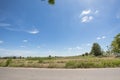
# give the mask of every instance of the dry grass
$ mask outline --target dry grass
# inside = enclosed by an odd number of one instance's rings
[[[10,59],[12,60],[6,59],[0,59],[0,66],[3,67],[30,67],[45,68],[97,68],[112,67],[120,67],[120,58],[110,57],[91,57],[87,56],[89,57],[66,57],[58,58],[54,58],[48,59],[50,58],[45,58],[29,59]]]

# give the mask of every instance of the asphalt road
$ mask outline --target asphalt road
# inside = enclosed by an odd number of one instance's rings
[[[0,68],[0,80],[120,80],[120,68],[108,68],[102,69],[104,68],[100,69],[49,69],[33,68]]]

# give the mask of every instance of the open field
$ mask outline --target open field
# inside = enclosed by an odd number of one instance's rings
[[[41,57],[37,58],[39,57],[35,58],[31,58],[17,59],[0,59],[0,66],[3,67],[27,67],[42,68],[101,68],[120,67],[120,58],[110,57],[90,57],[88,56],[84,57],[78,56],[76,57],[55,57],[47,58],[49,57],[41,58],[43,57],[39,58]]]
[[[0,80],[120,80],[120,68],[106,68],[102,69],[104,68],[96,69],[48,69],[32,68],[0,68]]]

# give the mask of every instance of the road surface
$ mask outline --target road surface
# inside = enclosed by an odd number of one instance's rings
[[[49,69],[33,68],[0,68],[0,80],[120,80],[120,68],[108,68],[102,69],[104,68],[98,69]]]

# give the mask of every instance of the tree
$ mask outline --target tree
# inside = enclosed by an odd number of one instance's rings
[[[118,34],[114,37],[114,39],[111,44],[112,48],[112,51],[115,53],[120,53],[120,33]]]
[[[96,56],[98,56],[102,55],[102,51],[100,45],[97,43],[93,43],[93,44],[90,54]]]
[[[106,52],[105,53],[106,56],[111,56],[112,54],[112,50],[111,52],[112,49],[111,44],[110,46],[106,46],[107,48]]]
[[[55,4],[55,0],[48,0],[48,2],[49,4],[54,5]]]
[[[55,4],[55,0],[48,0],[48,3],[52,5],[54,5]],[[45,0],[40,0],[43,1],[47,1]]]
[[[86,51],[85,56],[88,56],[90,54],[87,52]]]

